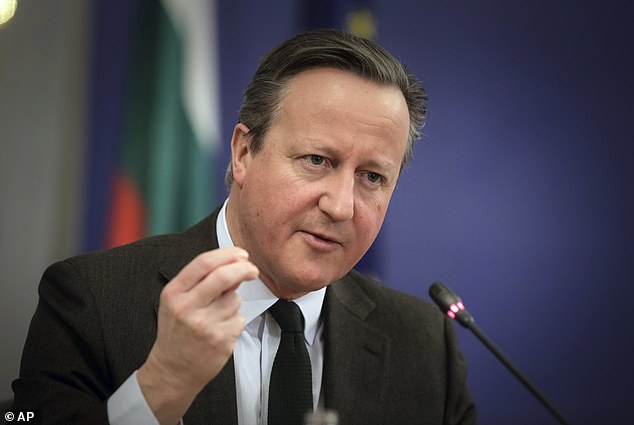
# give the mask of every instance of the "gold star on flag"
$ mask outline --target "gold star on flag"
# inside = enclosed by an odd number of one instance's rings
[[[352,34],[369,39],[373,39],[376,34],[377,28],[372,13],[367,9],[358,9],[347,14],[347,18],[346,18],[348,30]]]

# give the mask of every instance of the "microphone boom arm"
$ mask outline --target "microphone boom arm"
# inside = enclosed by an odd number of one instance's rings
[[[489,350],[541,403],[558,421],[561,425],[571,425],[563,416],[530,381],[493,343],[475,323],[473,316],[467,311],[463,304],[461,299],[450,289],[442,283],[436,281],[429,289],[429,295],[443,312],[447,314],[450,318],[457,320],[462,326],[470,330]]]

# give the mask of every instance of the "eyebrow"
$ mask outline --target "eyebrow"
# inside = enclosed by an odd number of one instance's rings
[[[370,159],[362,163],[364,164],[362,165],[377,169],[382,172],[385,173],[394,169],[396,170],[396,174],[398,175],[400,171],[400,162],[398,165],[393,163],[389,161],[381,161],[374,159]],[[317,144],[312,147],[320,152],[322,152],[329,156],[334,157],[341,156],[342,152],[329,146],[325,146],[320,144]]]

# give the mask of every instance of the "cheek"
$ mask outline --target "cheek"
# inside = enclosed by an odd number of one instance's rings
[[[363,217],[363,220],[371,226],[376,225],[380,226],[382,224],[388,208],[392,193],[392,191],[386,191],[384,192],[378,192],[365,197],[358,197],[357,203],[358,207],[357,211],[359,215]]]
[[[278,185],[261,182],[250,187],[248,196],[252,199],[258,200],[251,204],[252,214],[257,222],[266,224],[265,229],[270,229],[272,233],[278,235],[284,233],[284,229],[288,228],[309,206],[311,197],[305,187],[290,184]],[[267,238],[271,238],[271,234],[263,237]]]
[[[386,211],[386,206],[382,206],[374,205],[372,209],[367,207],[357,209],[356,213],[355,226],[359,240],[365,245],[373,242],[377,235],[383,223]]]
[[[270,198],[272,202],[279,202],[283,200],[285,202],[291,201],[299,195],[306,186],[305,182],[291,170],[289,164],[283,161],[275,161],[267,157],[256,156],[248,175],[244,189],[250,191],[249,196],[266,196]]]

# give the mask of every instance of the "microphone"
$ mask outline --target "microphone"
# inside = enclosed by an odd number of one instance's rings
[[[470,330],[492,353],[542,404],[558,421],[561,425],[571,425],[562,415],[540,392],[517,367],[514,366],[510,361],[475,324],[474,318],[466,309],[460,297],[444,284],[440,282],[434,282],[429,289],[429,294],[432,299],[440,309],[444,313],[452,319],[456,320],[464,327]]]

